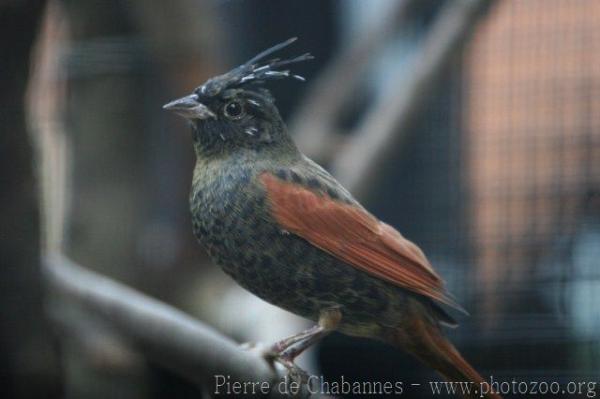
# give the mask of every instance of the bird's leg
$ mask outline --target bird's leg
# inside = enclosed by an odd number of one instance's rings
[[[336,329],[341,320],[341,313],[339,309],[335,308],[321,310],[320,314],[318,324],[304,331],[281,340],[271,346],[271,352],[278,355],[292,360],[313,344]]]
[[[293,360],[303,352],[318,341],[333,331],[334,330],[327,330],[321,326],[317,325],[310,330],[312,330],[311,334],[304,339],[300,340],[297,345],[291,345],[286,349],[280,352],[280,357],[294,361]]]
[[[302,341],[309,339],[315,335],[321,333],[323,330],[322,326],[316,325],[308,329],[299,333],[283,339],[275,343],[270,347],[270,351],[275,354],[280,354],[282,353],[292,346]]]
[[[302,382],[306,382],[308,376],[304,371],[294,364],[295,358],[318,341],[335,330],[339,324],[342,316],[340,310],[336,308],[334,309],[328,309],[321,311],[318,324],[311,328],[300,333],[284,339],[276,343],[271,347],[272,359],[278,362],[288,369],[292,376],[299,376]]]

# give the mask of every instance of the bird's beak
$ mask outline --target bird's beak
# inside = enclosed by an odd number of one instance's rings
[[[163,109],[172,111],[188,119],[201,119],[216,118],[216,115],[206,106],[198,101],[198,97],[196,94],[192,94],[185,97],[179,98],[164,105]]]

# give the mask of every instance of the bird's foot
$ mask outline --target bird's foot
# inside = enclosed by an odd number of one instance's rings
[[[287,376],[290,383],[293,382],[297,383],[300,387],[308,384],[310,380],[309,378],[310,376],[307,372],[294,363],[294,359],[288,356],[284,352],[276,355],[273,361],[278,363],[282,366],[287,370]]]
[[[250,342],[240,344],[240,348],[247,351],[255,353],[264,358],[273,368],[277,364],[281,365],[287,372],[288,382],[295,382],[301,386],[308,384],[310,375],[304,370],[294,363],[295,354],[280,348],[279,343],[271,345],[266,345],[262,343]]]

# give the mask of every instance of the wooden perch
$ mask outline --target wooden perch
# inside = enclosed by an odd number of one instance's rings
[[[251,382],[267,381],[272,384],[280,378],[264,358],[255,353],[242,350],[235,342],[182,312],[164,303],[149,297],[131,288],[77,265],[60,255],[54,255],[46,259],[44,267],[45,276],[51,292],[66,298],[69,302],[79,305],[105,321],[137,349],[151,360],[199,384],[214,388],[215,375],[230,375],[232,381]]]

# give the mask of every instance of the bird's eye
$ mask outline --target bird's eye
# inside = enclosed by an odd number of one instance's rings
[[[245,111],[244,110],[243,106],[240,102],[236,101],[233,101],[226,104],[223,111],[225,115],[226,116],[231,119],[239,119],[243,116]]]

